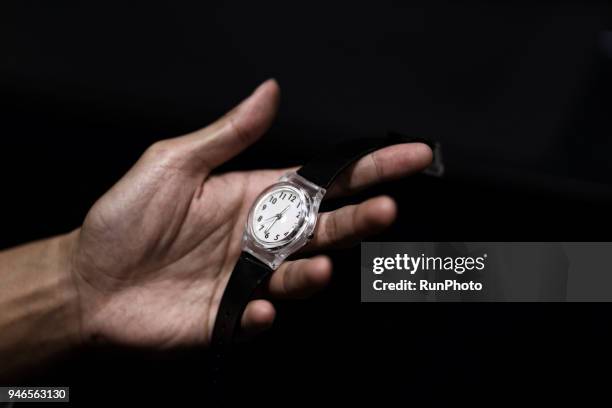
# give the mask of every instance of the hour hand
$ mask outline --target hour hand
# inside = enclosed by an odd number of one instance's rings
[[[266,219],[262,221],[265,222],[266,222],[275,218],[278,219],[280,219],[283,213],[284,214],[286,212],[289,207],[288,205],[287,207],[280,212],[281,213],[276,214],[271,217],[270,217]]]

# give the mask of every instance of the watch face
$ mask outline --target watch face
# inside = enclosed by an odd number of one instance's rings
[[[304,199],[304,195],[297,189],[290,186],[281,186],[264,194],[258,201],[253,209],[251,220],[251,226],[252,232],[257,241],[267,246],[274,246],[283,244],[292,239],[300,229],[304,222],[306,211]]]

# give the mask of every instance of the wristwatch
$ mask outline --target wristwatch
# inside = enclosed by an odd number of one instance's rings
[[[232,344],[243,312],[255,289],[290,255],[305,245],[312,238],[316,225],[319,208],[327,190],[339,174],[350,165],[367,154],[384,147],[396,144],[418,142],[427,144],[434,150],[434,144],[423,138],[407,137],[391,132],[386,137],[378,138],[353,139],[326,150],[295,172],[287,173],[276,183],[267,188],[258,196],[249,212],[242,240],[242,253],[231,275],[221,300],[212,334],[211,343],[212,348],[223,348]]]

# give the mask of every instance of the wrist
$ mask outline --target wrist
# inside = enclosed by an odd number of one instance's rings
[[[56,238],[56,267],[59,275],[58,282],[62,289],[58,292],[62,294],[61,302],[64,306],[63,310],[66,327],[65,333],[67,342],[70,347],[76,347],[81,345],[84,341],[85,337],[82,332],[82,312],[80,295],[77,286],[73,260],[80,229],[77,229],[69,233],[60,236]]]
[[[76,232],[64,235],[50,238],[0,252],[0,274],[3,278],[0,287],[0,349],[0,378],[14,374],[24,373],[59,354],[68,351],[81,343],[79,302],[70,267]]]

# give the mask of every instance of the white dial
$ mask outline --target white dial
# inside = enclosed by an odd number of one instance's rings
[[[283,186],[269,192],[260,199],[253,211],[251,222],[251,227],[256,239],[265,244],[271,245],[284,243],[293,237],[294,233],[297,232],[303,223],[304,217],[306,211],[302,196],[298,190],[287,186]]]

